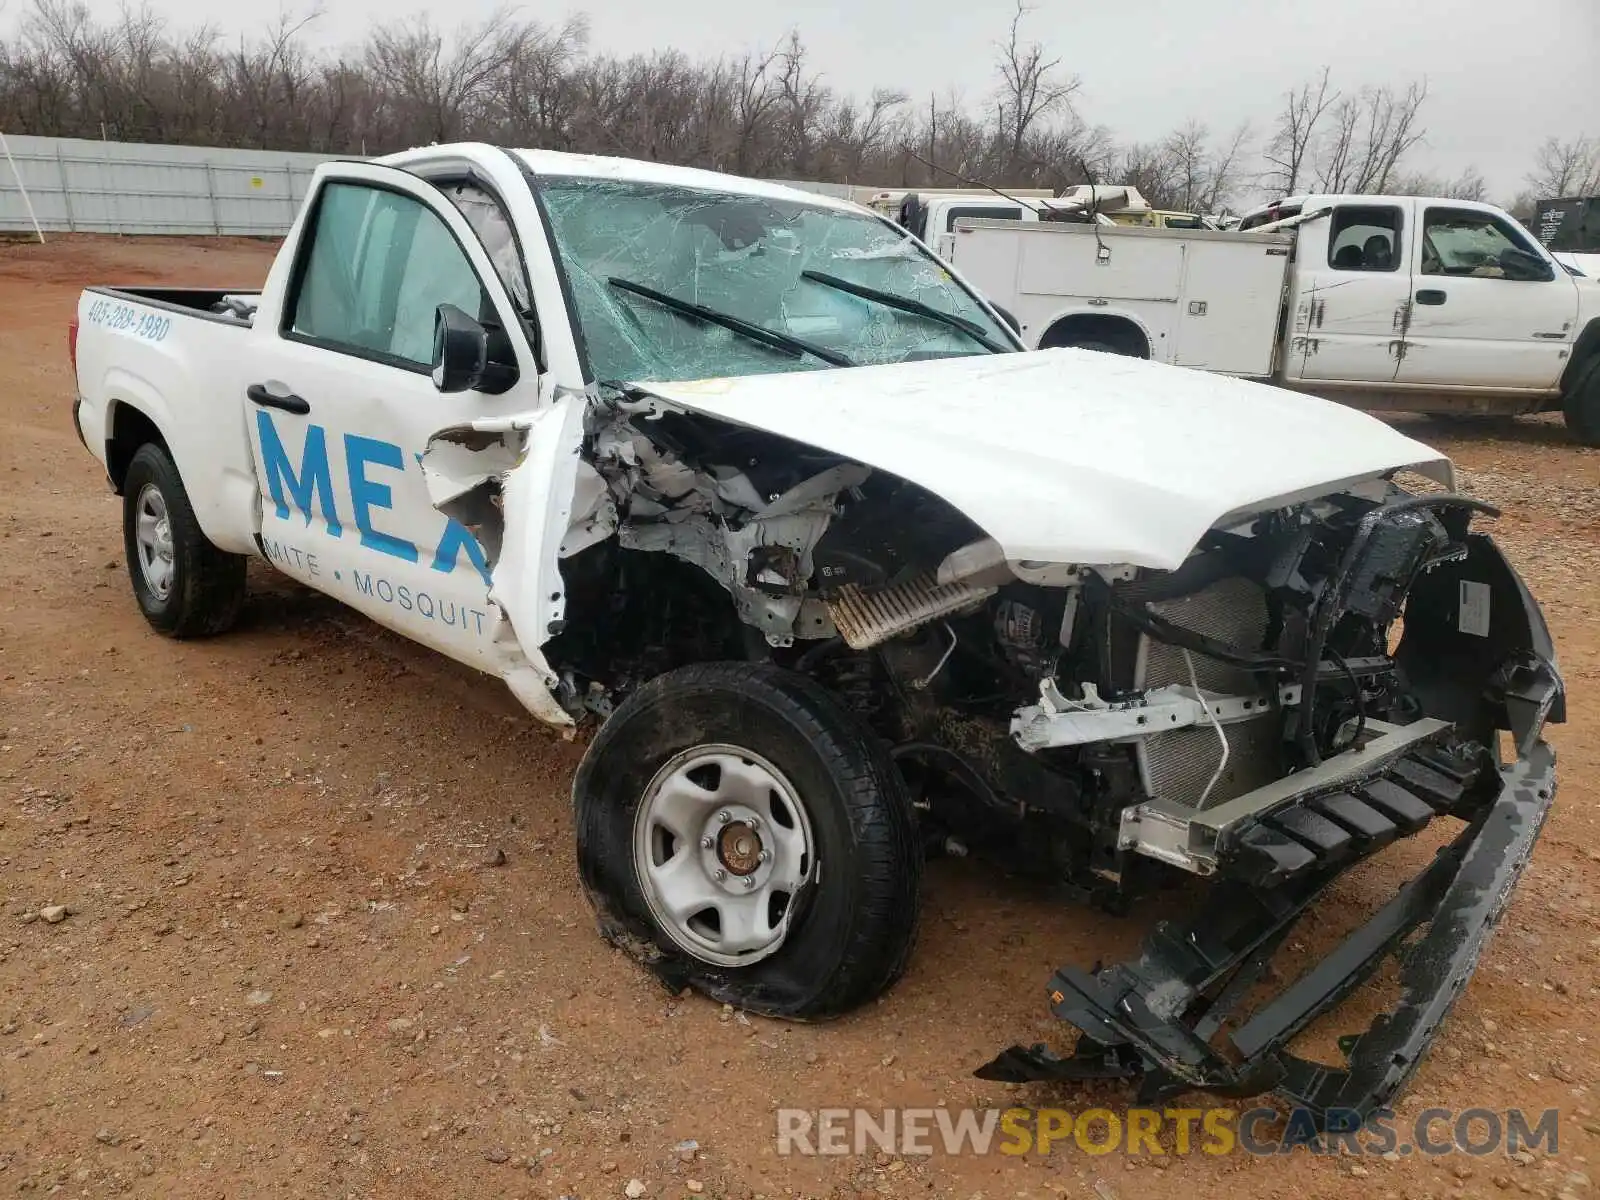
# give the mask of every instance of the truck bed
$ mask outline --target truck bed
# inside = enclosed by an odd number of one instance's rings
[[[134,286],[96,286],[88,288],[88,292],[116,300],[127,301],[183,314],[216,320],[225,324],[249,326],[260,295],[259,289],[243,288],[195,288],[138,285]]]

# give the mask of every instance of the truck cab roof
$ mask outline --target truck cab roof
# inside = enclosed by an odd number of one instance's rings
[[[481,143],[463,143],[414,148],[377,159],[380,164],[401,167],[425,176],[459,167],[466,167],[486,155],[509,154],[522,169],[537,175],[614,180],[675,186],[805,204],[820,208],[860,212],[861,206],[845,200],[784,185],[701,169],[673,166],[643,160],[532,149],[508,149]]]
[[[1277,199],[1258,206],[1246,212],[1240,220],[1238,228],[1243,231],[1325,207],[1346,204],[1381,206],[1418,204],[1446,207],[1498,215],[1504,211],[1492,204],[1456,198],[1382,194],[1344,193],[1307,193]]]

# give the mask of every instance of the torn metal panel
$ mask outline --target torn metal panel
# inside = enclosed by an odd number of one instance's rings
[[[618,530],[620,543],[626,548],[669,553],[702,568],[729,592],[741,620],[757,629],[775,645],[788,643],[797,636],[814,637],[831,636],[834,628],[819,605],[804,623],[799,622],[809,581],[814,573],[812,552],[828,525],[837,493],[865,481],[871,471],[851,463],[833,467],[760,504],[747,520],[731,524],[714,515],[712,501],[745,496],[760,500],[743,476],[714,477],[689,471],[680,464],[649,457],[654,450],[640,456],[642,478],[658,492],[664,480],[670,480],[679,504],[669,510],[651,504],[640,518],[637,504]]]
[[[541,719],[557,725],[572,726],[573,720],[553,696],[559,680],[537,648],[560,629],[565,614],[565,591],[558,565],[559,548],[567,536],[578,496],[579,452],[588,397],[582,393],[557,394],[548,408],[507,417],[489,418],[439,431],[431,438],[420,462],[434,506],[472,529],[485,549],[491,580],[487,598],[499,615],[492,640],[502,661],[501,673],[520,701]],[[591,504],[585,517],[592,525],[598,504]]]

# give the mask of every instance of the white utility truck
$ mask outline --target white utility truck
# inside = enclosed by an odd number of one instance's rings
[[[1411,197],[1322,195],[1284,199],[1245,216],[1237,233],[1132,229],[976,220],[957,220],[951,261],[964,277],[1016,318],[1030,347],[1077,345],[1252,377],[1371,409],[1414,412],[1518,414],[1560,409],[1578,440],[1600,446],[1600,283],[1567,271],[1506,212],[1485,203]]]
[[[924,853],[963,846],[1109,906],[1187,879],[1193,920],[1161,926],[1139,967],[1063,968],[1050,985],[1056,1013],[1085,1032],[1072,1059],[1014,1047],[981,1070],[995,1080],[1117,1074],[1235,1093],[1277,1088],[1316,1111],[1385,1105],[1420,1059],[1478,956],[1543,824],[1556,779],[1543,725],[1564,719],[1564,690],[1540,610],[1495,542],[1470,524],[1488,505],[1448,490],[1407,491],[1397,473],[1415,469],[1450,488],[1448,461],[1364,413],[1258,384],[1075,349],[1026,353],[992,307],[911,236],[866,208],[769,184],[655,164],[469,144],[322,165],[261,291],[90,287],[72,324],[77,428],[121,497],[131,591],[151,627],[174,637],[221,633],[240,611],[252,557],[507,685],[535,717],[558,727],[599,724],[573,785],[578,867],[604,933],[671,985],[779,1017],[829,1017],[873,999],[902,973],[913,947]],[[1197,1030],[1235,1011],[1243,986],[1335,878],[1383,846],[1438,821],[1453,839],[1391,907],[1214,1049]],[[1344,1070],[1294,1059],[1287,1041],[1394,951],[1405,1004],[1362,1035]]]
[[[1267,377],[1272,373],[1286,272],[1293,241],[1289,234],[1244,235],[1204,230],[1178,230],[1048,222],[1025,225],[1006,220],[962,218],[950,235],[952,264],[970,282],[1015,319],[1024,341],[1032,348],[1075,346],[1245,377]]]
[[[883,192],[874,197],[874,208],[923,241],[944,261],[952,260],[957,221],[973,218],[1004,221],[1094,223],[1108,227],[1123,219],[1130,223],[1153,223],[1182,214],[1156,214],[1134,188],[1082,185],[1057,196],[1025,190],[1017,191]]]

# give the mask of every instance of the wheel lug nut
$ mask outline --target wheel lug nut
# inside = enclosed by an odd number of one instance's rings
[[[727,872],[723,869],[719,868],[714,873],[714,878],[719,882],[727,880]]]
[[[747,890],[753,889],[755,881],[750,877],[745,877],[743,883],[744,888]]]
[[[747,820],[747,825],[752,829],[758,828],[760,823],[758,817],[752,815]]]
[[[769,850],[762,849],[758,855],[758,861],[763,863],[769,861],[771,857]]]
[[[731,815],[728,811],[724,810],[718,813],[718,822],[725,824],[731,821]]]
[[[700,844],[701,848],[710,850],[714,844],[713,840],[709,835],[700,839]]]

